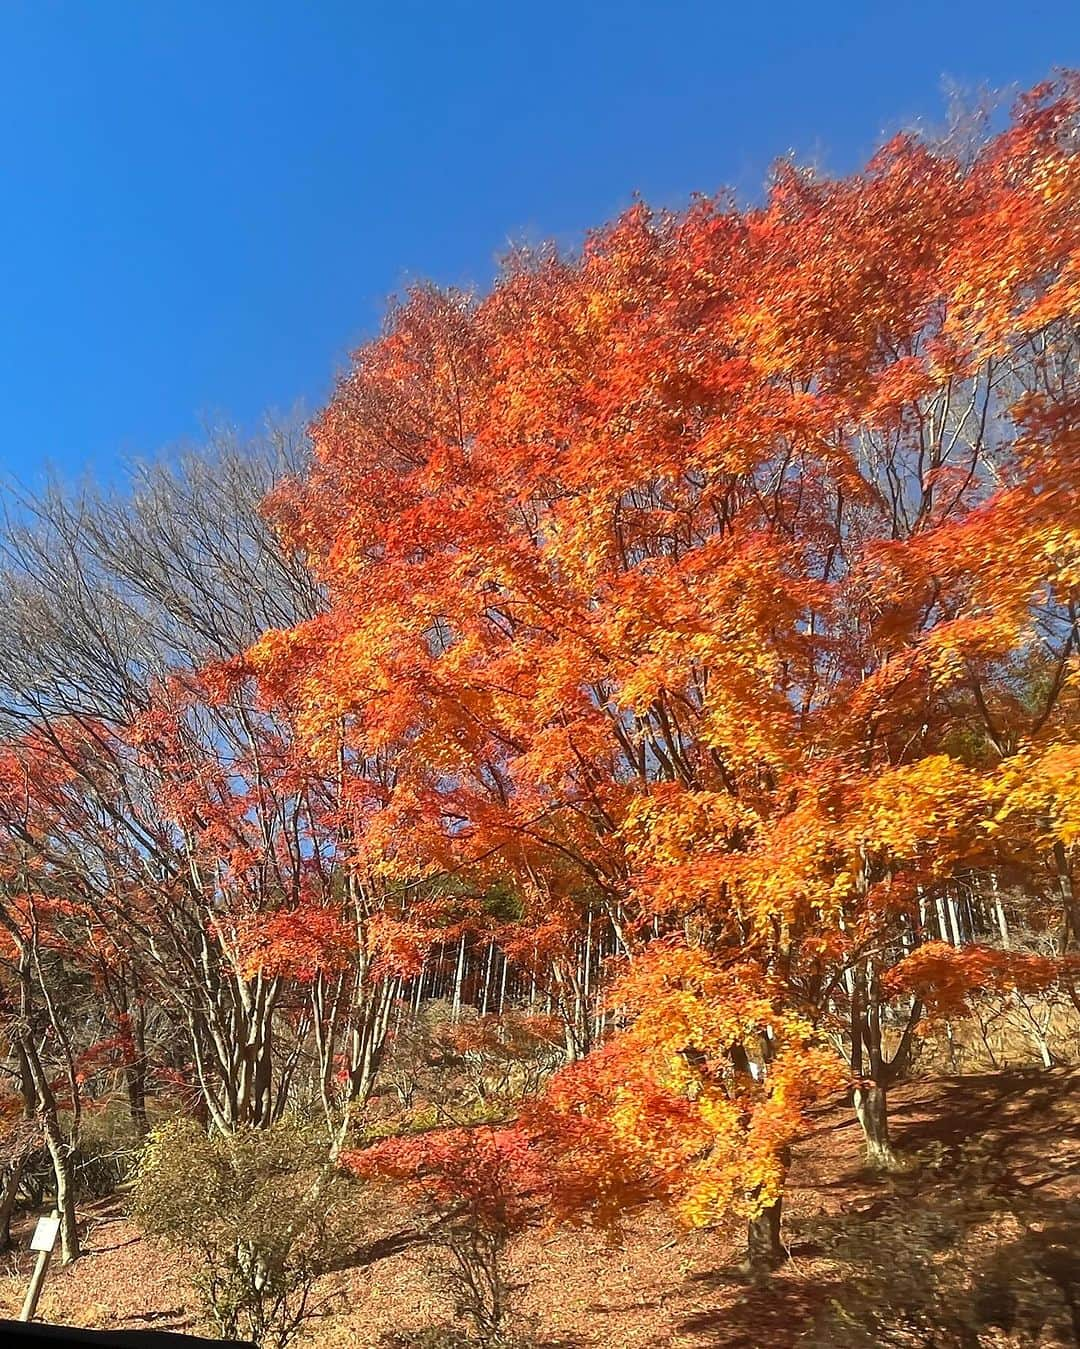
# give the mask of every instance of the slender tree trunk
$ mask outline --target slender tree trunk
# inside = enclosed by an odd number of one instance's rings
[[[898,1165],[889,1135],[887,1109],[887,1086],[906,1071],[912,1049],[914,1031],[921,1017],[922,1007],[917,1000],[913,1002],[901,1041],[891,1061],[887,1061],[883,1053],[881,1027],[881,1001],[878,972],[869,961],[860,961],[855,971],[851,1009],[851,1064],[857,1083],[853,1091],[853,1106],[864,1136],[868,1164],[875,1169],[890,1170]]]
[[[488,1013],[494,957],[494,944],[489,942],[482,965],[482,991],[480,1013],[482,1017],[486,1017]]]
[[[999,889],[996,875],[991,875],[991,885],[995,915],[1004,950],[1010,949],[1011,943],[1007,920]]]
[[[460,1018],[462,1006],[462,992],[465,967],[466,947],[466,933],[462,931],[455,971],[452,1004],[452,1021],[456,1023]]]
[[[763,1274],[779,1266],[787,1257],[781,1241],[782,1193],[770,1204],[764,1207],[748,1220],[746,1266],[752,1273]],[[731,1058],[736,1073],[757,1078],[744,1045],[738,1042],[731,1046]],[[790,1162],[790,1150],[785,1147],[779,1155],[785,1175]],[[761,1065],[762,1075],[768,1074],[767,1061]],[[758,1197],[758,1191],[750,1196],[753,1201]]]
[[[135,1059],[132,1065],[132,1079],[133,1093],[131,1097],[132,1120],[140,1140],[148,1134],[147,1093],[148,1057],[146,1043],[146,1019],[145,1008],[140,997],[137,1003],[132,1019],[132,1031]]]
[[[53,1135],[46,1129],[46,1138],[53,1164],[56,1181],[56,1207],[61,1219],[61,1243],[63,1264],[68,1264],[79,1258],[82,1254],[78,1231],[75,1205],[74,1180],[70,1153],[59,1134]]]
[[[944,903],[948,919],[951,943],[958,949],[964,944],[957,901],[951,896],[945,896]]]
[[[361,1009],[362,1023],[354,1029],[352,1056],[350,1067],[350,1103],[362,1107],[370,1099],[383,1058],[390,1020],[399,986],[397,979],[380,982],[365,994]]]
[[[131,1063],[124,1066],[124,1079],[130,1117],[137,1137],[140,1141],[145,1139],[149,1129],[147,1111],[144,1073],[139,1063]]]
[[[1068,863],[1067,855],[1063,844],[1058,840],[1053,847],[1053,856],[1062,902],[1063,912],[1062,933],[1060,941],[1061,950],[1063,954],[1075,947],[1080,947],[1080,904],[1077,900]]]
[[[133,1013],[128,1013],[128,1025],[129,1041],[126,1047],[123,1074],[131,1121],[138,1139],[143,1140],[148,1132],[148,1123],[146,1099],[147,1059],[145,1032],[145,1011],[140,998],[137,1002]]]
[[[77,1259],[81,1253],[77,1225],[71,1150],[61,1128],[55,1095],[37,1053],[30,1032],[26,1031],[22,1042],[33,1076],[37,1094],[37,1111],[54,1172],[56,1195],[56,1208],[59,1213],[63,1263],[67,1264]]]
[[[892,1170],[897,1164],[896,1156],[892,1149],[889,1131],[887,1109],[887,1093],[884,1087],[874,1083],[855,1087],[853,1094],[854,1109],[865,1139],[867,1160],[872,1167],[881,1170]]]
[[[11,1245],[10,1228],[11,1220],[15,1209],[19,1187],[26,1162],[25,1156],[20,1156],[6,1168],[3,1177],[3,1187],[0,1191],[0,1249],[5,1250]]]

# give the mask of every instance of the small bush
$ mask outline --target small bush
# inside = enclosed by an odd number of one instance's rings
[[[438,1275],[453,1299],[456,1314],[472,1328],[463,1343],[502,1347],[520,1342],[511,1329],[513,1299],[520,1286],[511,1281],[505,1260],[510,1239],[541,1219],[549,1189],[549,1179],[541,1161],[532,1152],[525,1136],[513,1127],[498,1129],[483,1127],[444,1130],[386,1140],[344,1159],[356,1173],[377,1183],[404,1183],[428,1225],[428,1236],[447,1258]]]
[[[108,1197],[132,1178],[140,1156],[140,1143],[127,1110],[111,1106],[84,1113],[78,1141],[72,1160],[77,1195],[81,1199],[94,1199]]]
[[[318,1278],[343,1264],[359,1243],[362,1187],[328,1165],[326,1146],[313,1132],[287,1121],[264,1131],[247,1130],[228,1137],[209,1136],[190,1119],[172,1121],[152,1132],[136,1174],[133,1213],[144,1230],[173,1244],[191,1257],[195,1285],[206,1313],[224,1337],[245,1339],[278,1349],[288,1344],[317,1309],[313,1297]]]

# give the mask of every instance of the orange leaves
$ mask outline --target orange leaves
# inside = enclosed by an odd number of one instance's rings
[[[987,832],[995,836],[1003,832],[1007,838],[1018,833],[1033,838],[1044,847],[1057,843],[1070,851],[1080,846],[1080,744],[1073,742],[1052,742],[1047,744],[1029,744],[1004,762],[992,779],[991,788],[996,809],[984,826]]]
[[[811,1101],[840,1083],[839,1062],[813,1024],[855,1004],[854,973],[942,1008],[993,980],[1040,978],[1039,970],[926,946],[928,903],[974,871],[1035,866],[1049,849],[1062,890],[1078,843],[1076,618],[1080,584],[1080,421],[1074,324],[1080,301],[1080,162],[1076,81],[1034,92],[1006,130],[969,161],[911,136],[895,138],[860,173],[834,180],[782,164],[760,209],[702,200],[678,215],[636,207],[592,235],[579,257],[517,256],[486,298],[417,289],[390,315],[384,336],[363,348],[312,430],[315,457],[306,481],[285,485],[268,508],[327,591],[317,620],[265,636],[236,666],[205,672],[202,696],[252,678],[289,740],[269,760],[242,751],[228,780],[193,772],[172,788],[171,814],[214,854],[231,901],[260,893],[266,919],[252,968],[310,970],[339,959],[335,934],[309,931],[266,900],[252,824],[265,780],[325,800],[302,859],[312,911],[331,906],[310,862],[324,854],[372,887],[360,954],[391,977],[415,974],[429,926],[413,891],[443,878],[474,896],[496,884],[516,902],[499,944],[523,963],[568,969],[585,912],[614,914],[633,959],[610,991],[626,1020],[614,1042],[558,1080],[542,1110],[603,1206],[629,1202],[634,1168],[699,1220],[769,1202],[783,1185],[784,1151]],[[503,1143],[477,1136],[499,1167]]]
[[[1014,299],[1022,292],[1060,314],[1071,275],[1061,232],[1076,212],[1075,152],[1062,130],[1076,117],[1069,90],[1048,92],[970,166],[908,137],[891,142],[861,175],[829,182],[784,166],[763,209],[742,213],[713,201],[672,216],[637,207],[592,237],[581,259],[519,258],[485,300],[418,290],[392,315],[385,337],[365,348],[315,429],[316,461],[309,481],[280,493],[282,528],[313,554],[330,594],[330,612],[312,628],[265,638],[250,656],[268,697],[288,701],[301,736],[320,756],[341,747],[379,763],[383,800],[359,825],[372,859],[405,831],[416,840],[409,865],[503,847],[509,830],[566,806],[617,828],[622,805],[607,785],[677,779],[709,793],[769,787],[883,729],[873,767],[903,754],[915,718],[966,687],[970,657],[992,662],[1029,638],[1036,591],[1074,580],[1069,531],[1038,522],[1034,495],[1015,487],[1008,462],[1023,433],[999,359],[1003,343],[1019,342],[1015,379],[1044,361]],[[622,886],[624,862],[607,856],[604,874]]]
[[[977,860],[980,842],[978,826],[987,814],[987,789],[982,778],[948,755],[929,755],[909,765],[877,772],[866,781],[849,825],[853,852],[880,854],[896,867],[918,861],[930,874],[949,875],[960,860]]]
[[[257,913],[237,922],[235,934],[236,965],[239,973],[247,979],[261,974],[267,977],[285,976],[308,981],[319,971],[330,972],[344,968],[356,957],[356,936],[338,915],[328,910],[307,906],[300,909]]]
[[[557,1077],[539,1111],[549,1135],[558,1138],[565,1129],[584,1154],[607,1155],[612,1176],[638,1172],[644,1182],[672,1197],[688,1220],[702,1226],[732,1210],[752,1215],[778,1198],[786,1169],[785,1150],[800,1131],[807,1106],[838,1089],[845,1078],[835,1053],[819,1041],[808,1022],[783,1006],[783,986],[750,960],[720,962],[699,948],[662,942],[653,944],[618,981],[611,995],[627,1005],[631,1023],[607,1047]],[[624,1183],[626,1205],[638,1201],[642,1189]],[[618,1198],[609,1188],[607,1203]]]
[[[374,913],[366,923],[364,933],[368,956],[372,959],[380,977],[400,977],[404,979],[415,977],[422,969],[425,956],[434,942],[435,935],[431,928],[424,926],[414,918],[402,919],[384,910]]]
[[[632,803],[622,827],[637,895],[646,912],[683,914],[698,911],[720,915],[740,874],[740,856],[754,835],[757,818],[750,808],[722,792],[690,792],[676,783],[658,784],[648,796],[640,796]]]
[[[938,941],[920,946],[887,974],[884,983],[889,995],[914,994],[922,1000],[932,1014],[943,1016],[954,1015],[964,1010],[972,997],[980,992],[1017,990],[1026,993],[1046,990],[1062,983],[1074,982],[1080,972],[1080,960],[1076,957],[1054,958],[975,945],[958,948]]]
[[[1069,130],[1075,123],[1077,100],[1075,81],[1066,81],[1064,88],[1046,86],[1021,101],[1014,124],[985,150],[972,177],[972,194],[977,205],[965,230],[957,237],[949,266],[956,290],[951,323],[970,347],[976,340],[986,349],[1000,348],[1018,330],[1035,328],[1075,309],[1075,289],[1053,285],[1076,254],[1078,223],[1075,208],[1077,161]],[[1033,304],[1030,284],[1032,276],[1052,279]]]

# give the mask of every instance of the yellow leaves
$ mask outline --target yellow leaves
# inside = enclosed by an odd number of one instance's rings
[[[736,475],[749,474],[761,460],[762,449],[740,432],[740,428],[724,418],[717,418],[706,429],[699,439],[694,451],[695,457],[701,465],[711,472],[719,471]]]
[[[897,863],[908,861],[929,853],[929,867],[946,870],[972,839],[974,823],[986,812],[987,796],[983,780],[949,755],[930,755],[912,764],[881,771],[869,776],[850,826],[851,836],[863,849],[882,852]]]
[[[801,1128],[807,1106],[836,1090],[845,1079],[835,1052],[820,1043],[808,1021],[781,1002],[782,986],[749,961],[725,965],[700,948],[664,942],[654,944],[635,961],[612,994],[630,1008],[634,1019],[620,1038],[621,1050],[647,1078],[618,1100],[609,1114],[623,1142],[641,1147],[645,1157],[662,1156],[681,1211],[688,1221],[702,1226],[731,1211],[754,1213],[778,1195],[786,1171],[785,1150]]]
[[[1046,744],[1028,744],[1001,764],[990,783],[996,809],[992,819],[983,826],[991,832],[1021,828],[1044,846],[1059,843],[1070,850],[1080,845],[1080,745],[1072,741]]]
[[[681,1100],[683,1108],[650,1109],[648,1093],[623,1101],[612,1116],[624,1140],[666,1157],[673,1170],[671,1182],[680,1212],[693,1225],[707,1225],[732,1212],[752,1216],[780,1196],[786,1172],[786,1151],[804,1125],[806,1108],[842,1088],[847,1076],[833,1049],[820,1044],[804,1019],[771,1003],[765,993],[770,981],[748,968],[720,971],[699,953],[670,951],[655,955],[668,980],[690,980],[680,991],[678,1014],[668,998],[659,1017],[641,1012],[623,1039],[637,1063],[651,1065],[659,1100]],[[742,1046],[757,1063],[753,1076],[733,1066],[733,1046]],[[663,1025],[671,1027],[662,1053],[657,1050],[656,1039]],[[686,1036],[688,1041],[674,1053],[670,1049]],[[768,1045],[768,1062],[757,1059]]]
[[[582,256],[514,269],[482,303],[418,291],[363,353],[319,423],[310,482],[280,494],[286,534],[316,555],[330,610],[319,622],[265,637],[249,655],[265,693],[306,746],[353,768],[369,789],[348,810],[349,851],[373,876],[429,877],[444,867],[464,883],[501,879],[526,900],[532,939],[553,945],[552,912],[600,889],[639,936],[651,921],[684,937],[637,958],[613,994],[628,1016],[618,1077],[603,1081],[604,1126],[669,1176],[695,1220],[769,1201],[783,1183],[782,1151],[809,1100],[838,1084],[836,1060],[815,1038],[794,994],[836,985],[836,970],[869,941],[899,951],[898,930],[917,931],[920,888],[1011,855],[1080,843],[1077,751],[1067,736],[1080,670],[1062,657],[1071,596],[1080,585],[1080,413],[1068,382],[1079,293],[1080,156],[1060,129],[1077,118],[1071,92],[1047,94],[969,166],[906,137],[891,142],[860,175],[825,182],[787,165],[760,211],[707,202],[673,217],[636,208],[592,236]],[[386,935],[387,959],[416,963],[408,930]],[[931,952],[921,973],[954,988],[958,972]],[[1001,759],[1037,723],[1058,739]],[[1054,715],[1041,723],[1030,694],[1061,693]],[[765,1068],[762,1082],[734,1066],[733,1046]]]
[[[691,912],[703,906],[712,910],[722,904],[724,891],[738,876],[731,854],[741,851],[752,836],[757,817],[751,808],[724,792],[688,791],[676,783],[657,784],[648,795],[637,796],[632,802],[621,827],[636,887],[643,903],[649,910]]]

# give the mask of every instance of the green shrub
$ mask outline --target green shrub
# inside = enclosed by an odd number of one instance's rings
[[[152,1131],[136,1174],[133,1215],[147,1233],[164,1239],[191,1257],[193,1282],[207,1314],[223,1335],[281,1349],[319,1309],[314,1300],[316,1281],[324,1274],[343,1265],[359,1243],[363,1187],[328,1165],[326,1143],[313,1131],[288,1120],[263,1131],[247,1130],[228,1136],[209,1136],[192,1120],[179,1119]]]

